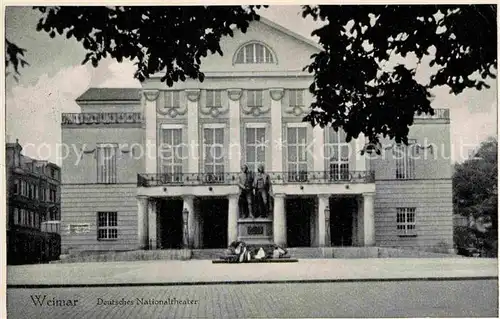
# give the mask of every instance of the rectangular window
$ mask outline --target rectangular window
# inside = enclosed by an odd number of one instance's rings
[[[36,224],[36,212],[34,211],[30,211],[30,227],[34,228]]]
[[[328,132],[325,154],[328,156],[329,162],[329,176],[331,181],[343,181],[350,180],[349,167],[349,161],[350,153],[349,143],[346,143],[346,135],[344,131],[340,128],[337,132],[332,128],[330,127],[327,132]]]
[[[28,215],[27,213],[28,219],[27,226],[32,227],[34,226],[34,212],[30,210],[27,211]]]
[[[49,201],[52,202],[56,202],[56,197],[57,191],[52,186],[49,191]]]
[[[15,225],[19,225],[20,218],[19,217],[19,208],[15,207],[14,208],[12,219],[12,221],[14,224]]]
[[[34,226],[35,228],[40,229],[40,216],[39,212],[35,212],[34,217],[35,215],[35,222]]]
[[[161,155],[161,167],[163,182],[166,183],[182,182],[183,157],[182,136],[182,127],[176,128],[162,128],[162,145],[160,153]]]
[[[209,107],[221,107],[222,105],[222,98],[221,100],[222,95],[222,91],[218,90],[207,90],[206,101],[206,106]]]
[[[416,229],[416,208],[412,207],[412,208],[405,207],[403,208],[397,208],[397,228],[398,236],[417,236]]]
[[[19,225],[24,226],[25,220],[24,209],[20,208],[22,209],[19,209],[19,223],[18,223]]]
[[[44,186],[42,186],[40,190],[41,201],[46,201],[46,190]]]
[[[114,144],[101,144],[97,146],[97,183],[101,183],[108,184],[116,183],[116,160],[117,146]]]
[[[24,209],[20,210],[22,211],[22,218],[21,225],[25,227],[28,225],[29,218],[28,217],[28,210]]]
[[[206,181],[215,183],[224,181],[224,168],[225,164],[224,157],[224,127],[204,127],[203,136],[204,154],[204,170]]]
[[[56,174],[56,170],[54,168],[50,168],[50,175],[52,179],[56,179],[57,178]]]
[[[165,106],[169,108],[179,108],[180,106],[180,92],[178,91],[166,91],[165,94]]]
[[[23,196],[27,196],[27,185],[26,181],[22,180],[21,181],[21,195]]]
[[[289,182],[302,182],[307,180],[308,169],[307,158],[307,127],[287,127],[287,156],[288,178]]]
[[[245,131],[246,139],[246,159],[245,163],[248,167],[250,171],[256,171],[259,164],[265,164],[266,150],[268,142],[266,140],[266,129],[265,124],[262,126],[255,126],[251,125],[247,126]]]
[[[19,180],[15,179],[13,184],[12,191],[14,195],[16,195],[20,193],[20,185]]]
[[[98,240],[113,240],[118,238],[117,212],[98,212],[98,225],[97,229],[98,235]]]
[[[396,163],[396,179],[415,179],[415,147],[414,147],[416,140],[409,140],[408,146],[403,144],[399,144],[395,145],[394,150],[394,156]]]
[[[289,90],[289,106],[291,107],[295,107],[300,106],[300,107],[304,106],[304,90]]]
[[[20,223],[20,217],[19,208],[15,207],[14,206],[13,213],[13,224],[15,225],[19,225]]]
[[[263,106],[263,94],[262,90],[250,90],[248,91],[247,106],[252,107],[259,107]]]

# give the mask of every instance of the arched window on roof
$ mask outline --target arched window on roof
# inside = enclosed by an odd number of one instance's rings
[[[252,64],[271,63],[275,63],[275,58],[272,51],[268,47],[261,43],[256,42],[252,42],[242,46],[236,54],[234,62],[236,64]]]

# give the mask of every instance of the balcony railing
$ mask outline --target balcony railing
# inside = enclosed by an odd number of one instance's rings
[[[51,233],[55,233],[60,234],[60,221],[46,221],[41,223],[41,231],[44,232]]]
[[[371,171],[307,171],[291,171],[289,172],[268,172],[272,184],[327,184],[350,183],[374,183],[374,173]],[[174,186],[203,185],[238,185],[239,173],[159,173],[157,174],[138,174],[137,179],[137,186],[142,187],[149,187],[169,185]]]
[[[449,120],[450,118],[450,116],[449,109],[434,109],[434,115],[427,114],[423,113],[419,115],[417,114],[415,114],[415,118],[418,119],[442,119]]]
[[[142,113],[138,112],[124,112],[114,113],[97,112],[93,113],[62,113],[61,125],[82,125],[105,124],[139,124],[143,122]]]

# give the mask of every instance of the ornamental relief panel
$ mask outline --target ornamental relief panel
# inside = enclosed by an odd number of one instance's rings
[[[306,111],[306,107],[304,106],[287,106],[284,111],[287,116],[292,117],[305,116]]]
[[[241,110],[241,114],[243,118],[251,118],[266,117],[270,117],[271,98],[269,90],[245,90],[242,95],[242,99],[240,100]]]
[[[139,124],[143,123],[143,117],[142,113],[138,112],[95,112],[91,113],[62,113],[61,125],[98,125],[121,124]]]
[[[229,101],[228,90],[202,90],[201,93],[199,107],[200,118],[209,118],[213,119],[218,118],[227,118],[229,113]]]
[[[283,98],[282,116],[290,118],[304,117],[309,111],[309,106],[312,101],[312,97],[310,93],[309,93],[307,89],[285,89],[284,91]],[[301,92],[301,98],[297,99],[297,97],[291,94],[295,92]]]
[[[187,94],[185,91],[175,90],[164,90],[159,92],[159,95],[157,101],[157,112],[160,118],[173,118],[171,119],[184,118],[187,114]]]

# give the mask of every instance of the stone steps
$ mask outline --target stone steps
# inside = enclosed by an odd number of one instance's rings
[[[100,262],[123,261],[156,260],[188,260],[192,259],[201,260],[218,260],[220,256],[225,255],[226,249],[191,249],[144,250],[113,252],[75,252],[71,255],[67,256],[61,256],[61,259],[50,263]],[[455,254],[435,253],[416,250],[412,250],[384,247],[327,247],[323,248],[313,247],[301,247],[299,248],[287,248],[289,258],[298,259],[336,258],[341,259],[364,258],[430,258],[460,257]]]
[[[217,259],[217,258],[225,253],[226,249],[219,248],[221,249],[195,249],[191,250],[191,259],[204,260],[210,260]]]

